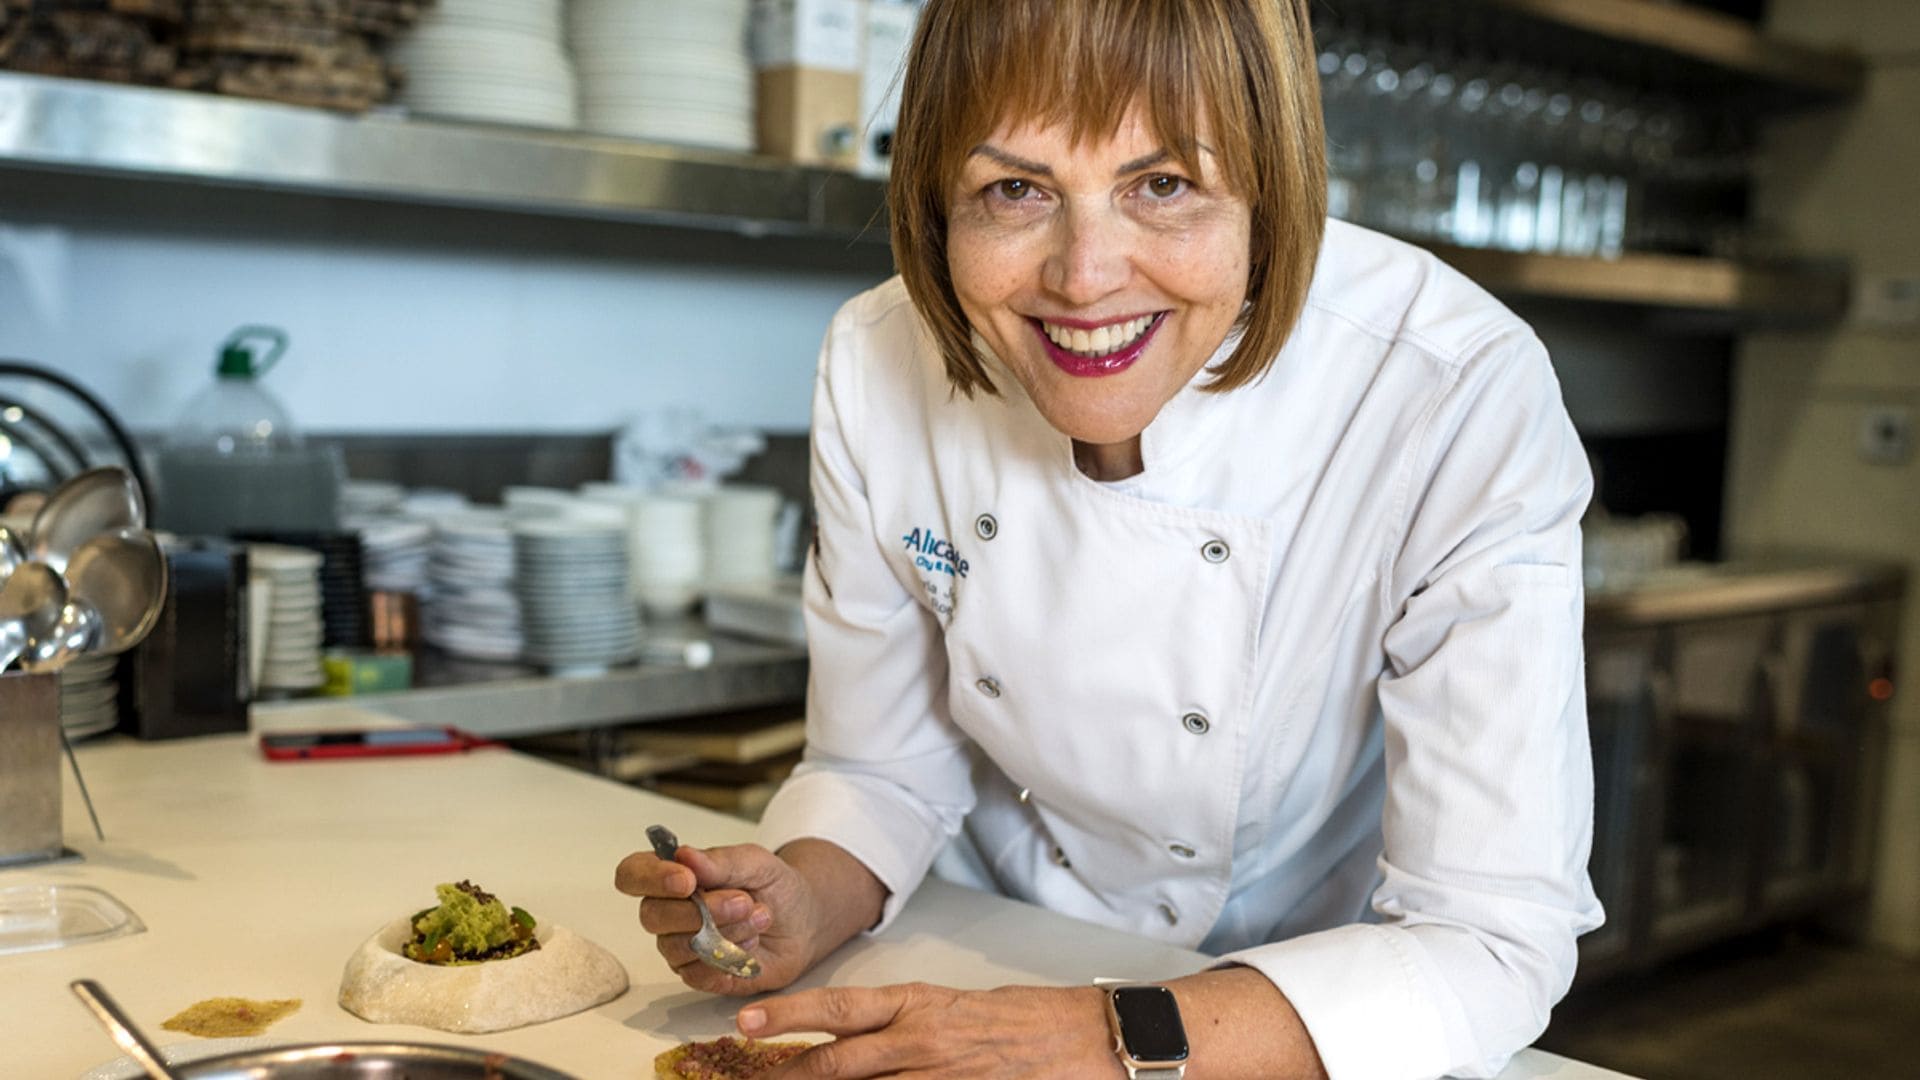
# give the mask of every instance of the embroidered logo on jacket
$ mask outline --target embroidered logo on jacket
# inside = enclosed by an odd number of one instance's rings
[[[960,578],[967,577],[968,564],[951,542],[941,537],[931,529],[916,527],[902,537],[903,546],[914,555],[914,562],[917,568]]]
[[[955,596],[955,585],[968,574],[969,564],[954,545],[932,529],[917,526],[901,537],[902,546],[911,557],[930,608],[943,620],[951,619]]]

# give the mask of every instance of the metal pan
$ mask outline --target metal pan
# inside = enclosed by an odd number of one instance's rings
[[[185,1080],[395,1080],[403,1076],[407,1080],[576,1080],[569,1075],[517,1057],[471,1048],[408,1043],[342,1042],[284,1046],[245,1051],[169,1066]]]

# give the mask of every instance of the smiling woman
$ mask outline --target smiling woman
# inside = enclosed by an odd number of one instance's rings
[[[1315,64],[1304,3],[1219,0],[1140,4],[1009,0],[984,17],[962,5],[930,4],[911,52],[899,119],[897,143],[888,198],[896,261],[909,294],[928,322],[955,386],[964,392],[995,386],[976,351],[949,255],[970,209],[963,182],[981,157],[1013,170],[1000,194],[1011,195],[1087,144],[1128,144],[1108,166],[1150,197],[1174,195],[1180,184],[1207,178],[1206,202],[1238,201],[1244,222],[1235,261],[1245,263],[1239,345],[1218,369],[1213,385],[1222,390],[1242,385],[1267,368],[1299,315],[1321,240],[1326,202],[1324,141]],[[1044,141],[1044,157],[1028,157],[995,141],[1017,130]],[[1164,178],[1148,172],[1160,164],[1176,168]]]
[[[1591,483],[1543,347],[1515,315],[1422,251],[1324,217],[1324,156],[1305,0],[929,0],[910,56],[889,193],[898,278],[848,302],[826,334],[813,405],[812,482],[819,527],[804,588],[811,674],[806,757],[765,810],[758,845],[628,856],[615,873],[664,957],[690,987],[736,995],[783,989],[856,933],[884,930],[928,871],[1078,917],[1215,954],[1217,966],[1126,988],[833,986],[763,999],[738,1014],[744,1035],[824,1031],[838,1037],[797,1057],[793,1075],[1059,1077],[1368,1077],[1490,1076],[1537,1034],[1572,977],[1576,939],[1602,917],[1585,874],[1592,785],[1581,682],[1579,521]],[[691,946],[697,887],[726,935],[760,959],[762,974],[742,980],[699,964]]]

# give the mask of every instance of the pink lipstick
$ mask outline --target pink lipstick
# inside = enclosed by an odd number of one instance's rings
[[[1114,375],[1127,370],[1143,353],[1164,321],[1165,312],[1155,315],[1146,330],[1133,342],[1116,351],[1098,356],[1085,356],[1063,349],[1048,337],[1041,321],[1036,319],[1029,320],[1048,358],[1065,373],[1078,377],[1098,377]],[[1089,329],[1094,326],[1080,326],[1075,320],[1055,320],[1057,324]]]

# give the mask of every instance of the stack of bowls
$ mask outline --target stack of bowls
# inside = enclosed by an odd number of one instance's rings
[[[746,42],[747,0],[573,0],[568,11],[568,34],[579,82],[581,127],[601,133],[745,152],[754,149],[754,75]]]
[[[323,557],[319,552],[275,544],[249,544],[248,551],[250,577],[259,583],[257,594],[267,597],[266,614],[254,624],[261,629],[252,645],[258,652],[256,684],[261,690],[294,691],[315,689],[325,682],[320,658],[324,631],[322,612],[323,602],[320,575]]]
[[[414,113],[451,118],[554,128],[576,127],[577,111],[573,68],[561,44],[560,0],[442,0],[424,13],[417,27],[394,43],[389,55],[406,73],[400,100]]]
[[[673,618],[686,614],[699,602],[706,576],[706,554],[703,498],[688,494],[653,493],[632,503],[632,527],[634,594],[650,617]]]
[[[637,614],[630,595],[626,529],[619,523],[563,516],[519,521],[514,525],[515,585],[521,607],[525,637],[524,658],[560,674],[592,673],[637,659],[640,644]]]
[[[504,511],[473,509],[443,516],[435,521],[433,548],[428,567],[430,590],[425,603],[422,632],[425,641],[453,655],[477,660],[510,661],[520,658],[523,642],[519,603],[514,591],[514,543],[509,519]]]
[[[706,498],[707,580],[713,584],[757,583],[772,580],[776,575],[776,526],[781,504],[780,494],[775,488],[749,485],[723,485]]]
[[[112,730],[117,725],[117,656],[82,656],[68,662],[60,672],[60,718],[68,738],[78,739]]]

